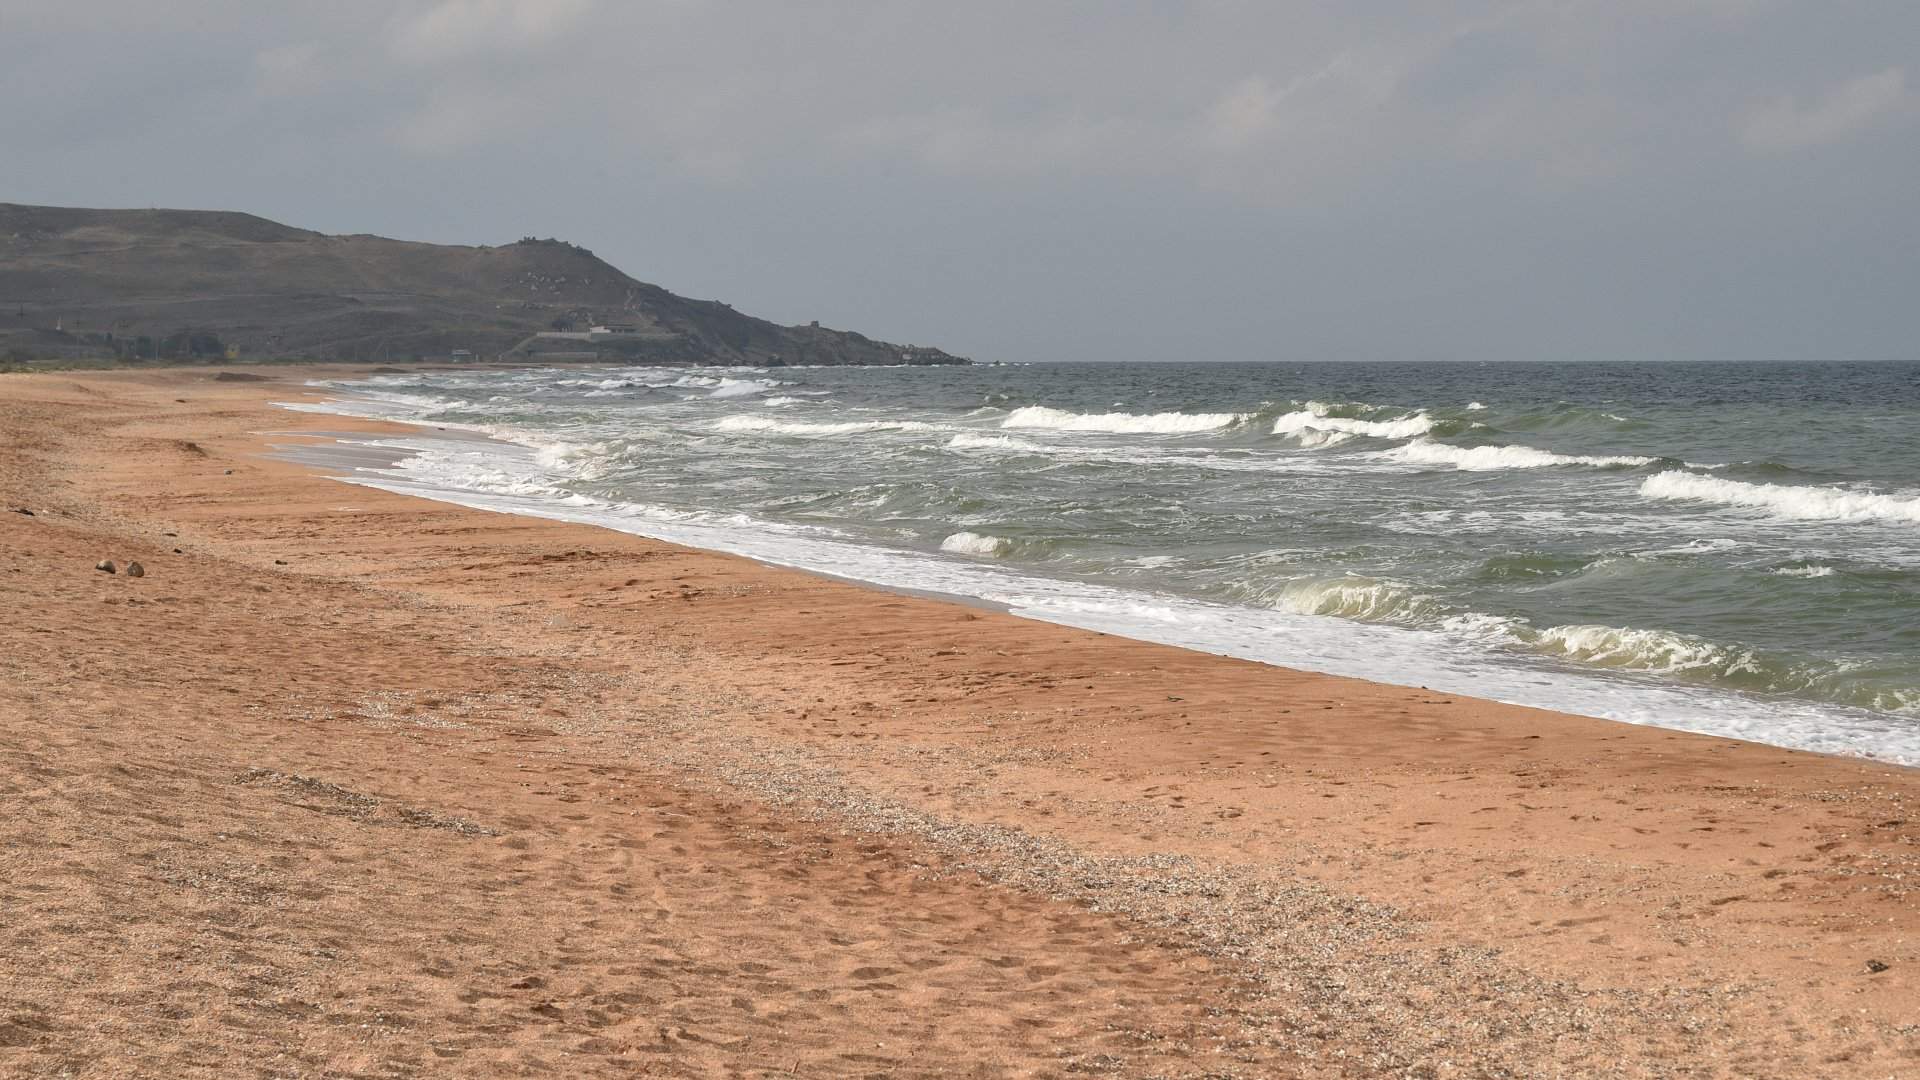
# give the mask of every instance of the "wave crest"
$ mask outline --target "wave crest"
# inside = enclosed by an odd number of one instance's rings
[[[1738,508],[1761,509],[1790,520],[1880,522],[1920,524],[1920,498],[1855,492],[1833,488],[1761,484],[1703,476],[1678,470],[1659,473],[1644,480],[1639,491],[1643,497],[1662,500],[1702,502]]]
[[[940,550],[952,553],[988,557],[999,556],[1012,547],[1012,542],[1004,538],[967,531],[962,531],[947,536],[941,543]]]
[[[932,431],[947,430],[938,425],[915,421],[853,421],[833,423],[811,423],[779,420],[760,415],[740,414],[721,418],[712,426],[715,431],[734,433],[763,433],[810,437],[828,437],[886,431]]]
[[[1801,566],[1777,568],[1769,572],[1775,576],[1780,576],[1804,578],[1820,578],[1834,576],[1837,572],[1833,566],[1821,564]]]
[[[953,436],[946,445],[948,449],[959,450],[977,449],[988,450],[1002,450],[1027,453],[1044,452],[1044,448],[1036,444],[1010,436],[981,434],[970,432],[963,432]]]
[[[1534,643],[1538,650],[1590,665],[1663,674],[1688,672],[1707,673],[1723,677],[1742,672],[1758,674],[1757,662],[1751,653],[1719,645],[1693,636],[1667,631],[1580,624],[1551,627],[1540,631]]]
[[[1289,582],[1268,598],[1274,607],[1297,614],[1330,616],[1365,621],[1407,624],[1429,624],[1443,616],[1444,608],[1440,601],[1402,582],[1354,575],[1340,578],[1299,580]]]
[[[1043,406],[1027,406],[1013,410],[1001,423],[1003,429],[1028,429],[1119,434],[1186,434],[1220,430],[1243,422],[1250,417],[1244,413],[1190,413],[1170,412],[1147,414],[1112,412],[1101,414],[1084,414]]]
[[[1654,463],[1660,459],[1641,456],[1604,456],[1564,455],[1529,447],[1513,445],[1492,445],[1473,447],[1461,447],[1421,439],[1381,453],[1382,458],[1407,464],[1451,466],[1462,471],[1488,471],[1566,466],[1582,466],[1606,468],[1642,467]]]
[[[1296,437],[1304,446],[1317,447],[1336,445],[1354,436],[1388,439],[1410,438],[1431,432],[1438,421],[1422,410],[1409,416],[1385,420],[1369,420],[1328,414],[1327,407],[1310,402],[1306,409],[1282,415],[1275,420],[1272,434]]]

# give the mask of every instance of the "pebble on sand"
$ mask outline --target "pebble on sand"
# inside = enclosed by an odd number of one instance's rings
[[[102,560],[95,564],[95,569],[109,574],[113,574],[117,572],[117,568],[115,564],[112,560]]]
[[[127,576],[135,578],[144,577],[145,572],[143,567],[138,561],[131,561],[127,566],[125,571]]]

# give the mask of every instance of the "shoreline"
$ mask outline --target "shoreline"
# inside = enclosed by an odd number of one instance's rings
[[[417,449],[387,449],[355,442],[373,432],[260,432],[261,437],[283,437],[322,440],[296,446],[275,446],[272,457],[328,476],[352,486],[456,505],[482,512],[513,514],[517,511],[470,505],[452,497],[460,493],[447,489],[440,498],[422,486],[414,491],[352,476],[354,472],[389,469],[402,460],[425,452]],[[916,599],[953,604],[1003,614],[1012,614],[1010,605],[975,595],[868,580],[834,571],[781,563],[711,547],[679,543],[635,528],[627,529],[555,515],[522,512],[521,516],[598,528],[725,557],[744,559],[763,567],[806,574],[848,585]],[[345,413],[310,412],[306,415],[333,415],[364,420],[399,428],[432,441],[443,429],[426,422],[376,419]],[[526,448],[477,430],[460,428],[468,441],[518,449]],[[351,460],[355,453],[386,461],[370,463]],[[464,441],[448,437],[449,442]]]
[[[1006,612],[1023,618],[1309,674],[1356,679],[1370,684],[1466,696],[1482,701],[1920,769],[1920,726],[1898,715],[1826,701],[1749,694],[1726,687],[1581,667],[1489,649],[1476,655],[1431,629],[1338,619],[1339,646],[1325,647],[1327,616],[1289,614],[1159,591],[1066,579],[995,560],[959,560],[883,543],[785,536],[778,526],[721,527],[699,522],[697,514],[656,519],[625,504],[494,490],[370,467],[364,475],[338,477],[345,483],[477,509],[594,526],[885,591]],[[353,388],[328,387],[323,402],[279,403],[292,411],[379,421],[422,436],[429,448],[448,430],[510,456],[538,456],[543,445],[532,432],[525,442],[480,426],[381,416],[393,403],[354,395]]]
[[[909,961],[850,966],[831,1014],[746,1038],[736,1009],[701,1012],[717,1035],[651,1051],[652,1060],[780,1069],[785,1050],[816,1075],[852,1066],[833,1055],[872,1032],[931,1007],[955,1028],[891,1067],[933,1076],[981,1063],[1013,1071],[1066,1071],[1061,1052],[1114,1054],[1113,1072],[1363,1075],[1408,1069],[1608,1075],[1888,1075],[1920,1059],[1912,1002],[1920,963],[1920,773],[1897,767],[1270,667],[887,592],[597,528],[459,508],[365,487],[345,510],[335,480],[265,455],[262,428],[386,426],[270,407],[303,372],[274,368],[267,382],[216,384],[194,371],[0,377],[6,510],[3,535],[21,573],[0,576],[30,616],[6,626],[15,684],[0,693],[0,729],[16,756],[112,790],[119,751],[217,761],[224,788],[182,782],[148,851],[222,850],[205,798],[322,790],[247,773],[306,778],[455,825],[413,831],[389,868],[464,913],[477,938],[526,929],[505,907],[473,900],[458,858],[435,876],[433,844],[496,855],[522,871],[483,875],[499,897],[584,904],[622,879],[579,879],[600,857],[566,845],[626,828],[604,774],[611,768],[714,821],[740,820],[777,841],[751,860],[726,844],[631,849],[629,876],[725,867],[747,894],[799,867],[783,852],[870,845],[808,868],[883,857],[897,872],[818,884],[826,898],[874,896],[861,948],[906,950],[914,936],[879,913],[927,908],[958,926],[981,903],[1003,914],[967,930],[1014,966],[923,978]],[[474,1064],[531,1052],[589,1007],[550,972],[536,991],[563,1019],[530,1013],[502,1044],[451,1004],[376,1039],[394,1055],[458,1029]],[[82,1045],[83,985],[114,963],[105,955],[71,980],[33,973],[46,1027],[0,1041],[0,1067]],[[43,937],[82,953],[52,860],[10,853],[7,880],[43,885],[22,908]],[[760,912],[737,925],[739,962],[791,973],[811,934]],[[694,916],[664,901],[548,916],[583,933],[635,932],[656,905],[683,914],[660,948],[690,949]],[[687,974],[671,1002],[744,978],[761,1013],[807,1000],[749,971]],[[313,1012],[253,1012],[267,1037],[337,1047]],[[344,924],[318,938],[340,938],[367,996],[395,982],[395,957],[357,949]],[[99,575],[84,554],[109,548],[142,558],[147,578]],[[322,865],[400,835],[388,827],[374,842],[330,834],[314,850]],[[380,810],[330,796],[329,829],[385,821]],[[411,906],[398,894],[359,914],[377,939]],[[59,820],[91,836],[110,808],[76,799]],[[195,620],[245,625],[247,649],[225,653]],[[317,937],[280,917],[241,927],[244,939]],[[158,906],[154,942],[188,933],[190,907]],[[167,633],[178,639],[151,677],[124,669]],[[95,663],[77,668],[53,648],[85,632]],[[200,955],[201,984],[227,985],[233,962]],[[994,973],[1018,969],[1051,994],[1026,999]],[[127,904],[174,896],[165,874],[129,892]],[[191,715],[143,716],[170,692],[197,704]],[[42,852],[44,828],[10,837],[9,853]],[[1133,982],[1100,966],[1124,956],[1151,969]],[[140,864],[135,850],[101,850],[97,869]],[[231,821],[262,831],[272,814],[249,803]],[[47,723],[56,704],[86,720],[70,733]],[[603,989],[640,976],[598,968],[586,982]],[[845,926],[831,908],[808,910],[817,927]],[[0,962],[24,975],[29,954],[6,951]],[[1106,1024],[1162,1037],[1118,1041]],[[237,678],[224,698],[200,688]]]

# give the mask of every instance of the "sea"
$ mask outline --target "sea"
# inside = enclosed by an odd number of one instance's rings
[[[485,509],[581,522],[873,584],[987,602],[1031,618],[1290,667],[1784,746],[1920,765],[1920,364],[1572,363],[1166,363],[867,368],[549,368],[417,371],[322,383],[333,400],[287,407],[404,421],[418,434],[341,436],[361,455],[335,472],[347,482]]]

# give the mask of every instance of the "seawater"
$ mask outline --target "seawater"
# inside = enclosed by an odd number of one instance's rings
[[[501,510],[582,521],[876,583],[982,598],[1037,618],[1291,666],[1664,726],[1920,765],[1920,364],[1157,364],[858,369],[538,369],[404,373],[329,384],[341,396],[321,410],[409,421],[468,436],[366,440],[406,456],[350,474],[354,482]]]

